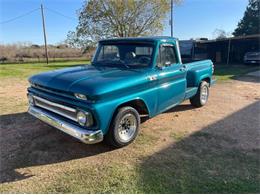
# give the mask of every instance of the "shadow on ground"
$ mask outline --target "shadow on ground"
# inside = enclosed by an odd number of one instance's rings
[[[259,76],[255,76],[246,75],[242,76],[233,76],[232,79],[235,80],[246,82],[259,83],[260,83],[260,74]]]
[[[25,179],[34,175],[23,175],[16,171],[16,169],[28,167],[32,166],[45,165],[76,159],[92,156],[109,151],[114,150],[103,143],[92,145],[86,145],[78,141],[72,137],[63,133],[56,129],[49,126],[29,115],[29,114],[25,112],[23,113],[18,113],[0,116],[0,183],[9,182]],[[166,112],[166,113],[194,109],[191,105],[180,105]]]
[[[75,139],[45,124],[26,113],[18,113],[16,114],[4,115],[0,116],[0,167],[0,183],[14,181],[23,179],[33,176],[31,175],[22,175],[15,170],[15,169],[39,165],[43,165],[67,161],[73,159],[77,159],[95,155],[112,150],[113,149],[102,143],[94,145],[88,145],[81,143]]]
[[[140,168],[140,179],[138,183],[142,192],[147,193],[260,193],[260,125],[260,102],[256,102],[213,124],[208,126],[193,134],[179,141],[165,149],[156,153],[151,156],[144,159]]]
[[[94,179],[95,184],[102,188],[107,188],[106,184],[116,182],[117,185],[110,187],[116,192],[121,191],[123,185],[128,191],[147,193],[260,193],[260,122],[259,120],[260,100],[210,125],[205,127],[191,135],[185,137],[164,149],[148,157],[142,158],[140,164],[138,163],[133,171],[128,172],[127,168],[123,169],[116,167],[117,173],[122,171],[122,175],[113,177],[114,172],[109,173],[113,175],[109,175],[105,181],[100,175],[106,176],[109,172],[102,173],[94,172],[90,175],[82,170],[78,170],[74,175],[68,171],[69,178],[66,182],[67,192],[75,193],[77,189],[90,189],[86,187],[86,183],[91,183],[91,177],[100,177],[100,179]],[[107,146],[102,144],[92,145],[85,145],[62,133],[42,123],[25,113],[6,115],[0,117],[1,127],[1,133],[0,137],[1,145],[0,151],[1,157],[1,182],[8,182],[25,179],[33,175],[21,175],[16,169],[38,165],[43,165],[67,161],[73,159],[77,159],[107,152],[112,149]],[[193,109],[189,105],[181,105],[171,111]],[[60,191],[64,186],[64,178],[60,181],[53,181]],[[131,174],[137,170],[137,174],[131,177]]]

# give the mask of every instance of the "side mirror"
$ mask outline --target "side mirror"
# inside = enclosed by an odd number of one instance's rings
[[[94,55],[92,53],[90,56],[90,62],[93,62],[94,60]]]
[[[158,70],[162,70],[166,67],[164,66],[157,66],[159,65],[156,66]]]

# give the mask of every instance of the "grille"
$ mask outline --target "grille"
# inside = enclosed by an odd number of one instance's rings
[[[33,96],[35,105],[42,108],[60,115],[64,117],[68,118],[74,121],[77,121],[77,117],[76,116],[77,110],[73,108],[69,107],[59,104],[55,103],[45,99],[41,98],[37,96]]]

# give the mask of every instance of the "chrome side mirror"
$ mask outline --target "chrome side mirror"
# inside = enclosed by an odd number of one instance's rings
[[[156,68],[159,70],[162,70],[166,67],[164,66],[158,66],[157,64]]]

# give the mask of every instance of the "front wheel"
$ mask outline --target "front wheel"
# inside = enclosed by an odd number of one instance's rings
[[[140,122],[140,118],[139,113],[133,108],[128,106],[126,107],[119,108],[119,109],[110,126],[110,127],[109,131],[105,137],[105,140],[108,144],[118,148],[125,146],[133,142],[137,135],[139,130]]]
[[[207,103],[209,95],[209,83],[205,81],[202,81],[200,84],[199,88],[195,96],[191,98],[190,99],[191,104],[196,107],[201,107],[205,105]]]

